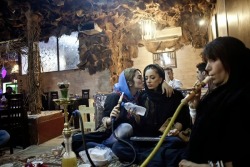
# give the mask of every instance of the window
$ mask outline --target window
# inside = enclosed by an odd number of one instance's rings
[[[54,36],[50,37],[48,42],[47,43],[43,42],[39,42],[39,46],[41,61],[41,72],[46,72],[61,71],[65,70],[78,69],[77,64],[79,64],[80,63],[79,58],[79,53],[78,49],[79,47],[78,32],[72,32],[71,35],[63,35],[59,38],[58,39]],[[28,66],[28,60],[27,55],[22,55],[21,58],[22,70],[22,74],[27,74]],[[23,48],[23,52],[27,54],[27,48]],[[57,39],[59,44],[59,49],[57,49]],[[59,50],[59,58],[57,55],[57,50]]]

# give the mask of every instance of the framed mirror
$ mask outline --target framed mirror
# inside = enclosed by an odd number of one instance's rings
[[[164,68],[164,69],[168,67],[177,68],[176,55],[176,51],[164,51],[166,52],[161,52],[153,53],[153,63],[159,64],[160,66]]]

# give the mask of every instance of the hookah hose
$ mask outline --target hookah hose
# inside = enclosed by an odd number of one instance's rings
[[[125,165],[123,164],[124,167],[128,167],[132,165],[136,159],[136,152],[133,146],[128,142],[124,140],[117,137],[115,133],[114,126],[114,124],[115,118],[113,118],[111,119],[112,123],[111,121],[112,125],[112,133],[117,140],[124,143],[128,145],[132,148],[133,151],[135,156],[134,155],[134,159],[130,163]],[[124,93],[123,91],[118,101],[118,106],[120,106],[123,98]]]
[[[80,113],[78,110],[76,110],[72,113],[73,115],[76,114],[79,116],[80,120],[80,124],[82,136],[84,148],[85,151],[88,159],[92,167],[96,167],[96,166],[93,162],[89,154],[87,146],[85,140],[84,131],[84,127],[81,114]]]
[[[143,163],[139,166],[142,167],[146,167],[146,166],[156,153],[160,147],[162,143],[163,143],[166,136],[169,133],[170,129],[172,126],[180,111],[183,106],[187,104],[190,100],[194,98],[197,93],[201,90],[201,88],[205,86],[211,78],[212,77],[208,76],[199,84],[195,84],[196,88],[195,86],[192,91],[183,99],[177,108],[175,112],[168,125],[164,131],[164,132],[157,144],[153,150]]]
[[[117,137],[114,130],[114,124],[113,126],[114,122],[113,120],[112,123],[112,132],[114,136],[117,140],[126,144],[130,146],[132,149],[134,153],[134,157],[132,161],[133,162],[129,162],[131,163],[125,165],[124,163],[123,166],[124,167],[129,167],[130,166],[135,162],[136,158],[136,152],[133,146],[128,142],[124,140]]]

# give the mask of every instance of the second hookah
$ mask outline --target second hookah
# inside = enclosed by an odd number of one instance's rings
[[[68,81],[67,83],[62,82],[57,84],[61,92],[62,98],[52,100],[58,105],[63,105],[64,111],[65,120],[63,132],[62,133],[64,137],[65,151],[62,158],[62,167],[77,167],[77,160],[76,155],[72,150],[72,145],[71,147],[72,141],[72,130],[70,126],[70,122],[68,119],[68,105],[72,104],[72,103],[76,100],[72,98],[68,98],[68,89],[69,85]]]

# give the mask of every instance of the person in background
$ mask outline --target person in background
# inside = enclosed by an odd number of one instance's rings
[[[207,71],[205,69],[207,64],[205,62],[201,62],[196,65],[196,70],[198,82],[195,84],[198,84],[202,82],[208,75]],[[201,90],[201,97],[202,97],[206,94],[210,92],[214,87],[214,86],[211,82],[210,80],[209,83],[206,84],[205,87],[204,86]]]
[[[124,94],[122,101],[123,103],[130,102],[137,104],[138,102],[138,98],[141,93],[144,86],[141,71],[135,68],[127,68],[120,74],[118,82],[114,85],[113,92],[107,96],[105,101],[103,114],[102,125],[98,128],[96,132],[92,132],[85,135],[85,142],[87,143],[87,147],[90,148],[97,146],[105,146],[110,147],[118,140],[114,136],[112,132],[112,118],[115,118],[114,124],[115,133],[118,138],[126,138],[130,137],[133,133],[133,127],[136,121],[135,115],[128,113],[122,105],[118,105],[118,101],[123,91]],[[83,145],[82,134],[80,133],[73,136],[72,144],[72,148],[74,152],[78,153],[84,149]],[[171,96],[173,90],[170,86],[165,83],[163,89],[167,92],[166,95]]]
[[[219,37],[207,44],[202,53],[202,57],[205,62],[207,62],[206,70],[213,83],[216,87],[208,94],[201,99],[197,95],[190,103],[196,101],[193,106],[192,116],[195,120],[188,146],[182,159],[179,163],[179,167],[209,167],[213,166],[222,167],[244,167],[249,166],[249,155],[248,151],[250,147],[250,143],[247,137],[249,134],[249,117],[246,109],[249,108],[250,94],[250,82],[248,77],[243,77],[248,75],[250,68],[249,64],[250,60],[250,49],[245,46],[243,42],[236,38],[228,36],[229,37]],[[246,151],[242,151],[242,149],[246,149]]]
[[[9,133],[5,130],[0,130],[0,148],[1,148],[9,141],[10,137]],[[0,151],[0,155],[1,157],[4,153]]]
[[[9,95],[11,95],[13,92],[13,88],[9,86],[7,87],[6,88],[5,94],[4,92],[2,95],[1,100],[1,104],[5,106],[7,105],[8,94]]]
[[[4,95],[7,96],[5,95],[9,95],[13,93],[13,88],[9,86],[7,87],[6,88],[6,92],[2,94]]]
[[[174,89],[181,89],[183,86],[182,82],[179,80],[174,78],[174,76],[173,69],[171,67],[168,67],[164,69],[166,70],[169,81],[168,84]]]
[[[172,117],[180,103],[183,98],[182,92],[175,90],[171,97],[167,97],[164,93],[163,95],[161,88],[165,78],[165,74],[163,68],[156,64],[151,64],[146,66],[144,70],[144,81],[145,91],[139,96],[138,105],[142,106],[146,108],[146,112],[144,116],[140,116],[139,120],[135,126],[133,130],[134,132],[133,136],[142,137],[160,137],[163,132],[159,130],[166,121]],[[190,119],[188,107],[184,106],[181,110],[179,115],[176,120],[174,126],[165,139],[165,142],[162,149],[166,149],[170,147],[183,147],[187,144],[177,135],[184,129],[188,128],[190,124]],[[131,141],[127,141],[133,146],[136,151],[136,158],[135,163],[140,164],[149,155],[156,144],[156,142]],[[134,158],[134,153],[131,147],[123,142],[118,141],[112,146],[112,150],[119,160],[123,162],[131,162]],[[156,153],[158,154],[149,162],[148,166],[162,166],[161,149]]]

